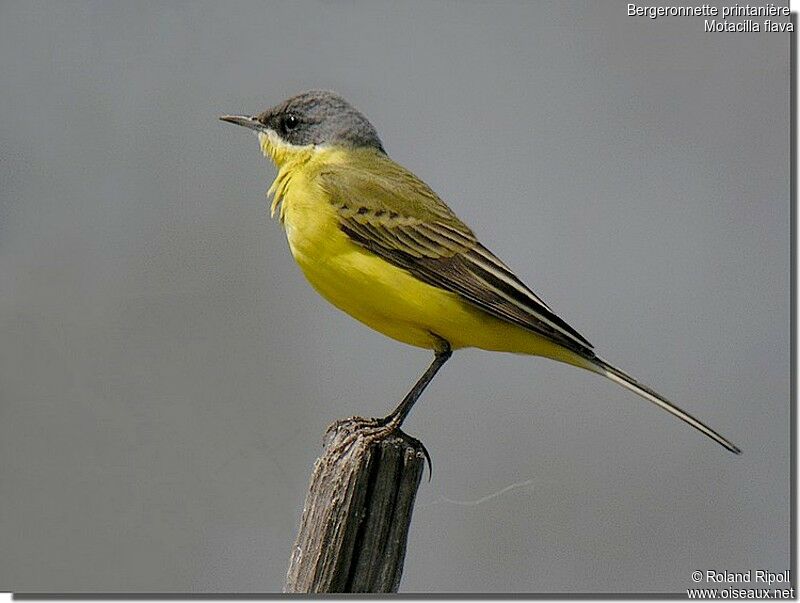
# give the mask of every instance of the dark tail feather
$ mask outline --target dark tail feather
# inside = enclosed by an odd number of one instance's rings
[[[588,368],[604,376],[630,390],[649,401],[659,406],[690,425],[735,454],[741,454],[741,450],[727,439],[688,413],[682,410],[665,398],[647,386],[642,384],[628,374],[598,357],[595,356],[588,360],[594,365]]]

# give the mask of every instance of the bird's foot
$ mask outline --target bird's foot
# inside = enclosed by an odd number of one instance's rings
[[[324,445],[328,444],[339,430],[345,430],[353,433],[357,431],[366,436],[371,440],[377,440],[392,435],[403,439],[413,447],[419,447],[426,459],[429,471],[429,482],[432,478],[432,459],[427,449],[422,442],[402,431],[397,415],[392,414],[388,416],[379,418],[367,418],[355,416],[335,421],[326,430]]]

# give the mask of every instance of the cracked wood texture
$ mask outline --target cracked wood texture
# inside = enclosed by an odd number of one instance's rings
[[[426,454],[421,443],[398,430],[391,432],[370,420],[354,417],[336,423],[328,429],[324,453],[315,463],[297,537],[292,550],[284,593],[380,593],[397,592],[401,578],[408,532],[416,493],[422,476]]]

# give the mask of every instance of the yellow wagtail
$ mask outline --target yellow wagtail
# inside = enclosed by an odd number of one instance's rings
[[[467,347],[544,356],[598,373],[658,405],[733,452],[741,453],[737,446],[648,387],[596,355],[591,344],[518,279],[506,265],[479,242],[475,235],[425,183],[388,157],[373,125],[343,98],[329,91],[309,91],[291,98],[257,116],[227,115],[220,119],[255,130],[263,153],[275,163],[278,173],[269,190],[272,216],[279,209],[291,252],[312,286],[328,301],[361,322],[398,341],[435,351],[432,364],[393,412],[379,423],[391,429],[399,427],[427,385],[456,349]]]

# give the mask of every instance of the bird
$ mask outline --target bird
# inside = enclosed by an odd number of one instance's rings
[[[375,128],[365,116],[339,94],[325,90],[310,90],[296,95],[256,115],[222,115],[220,120],[255,131],[262,154],[273,162],[278,172],[266,195],[272,198],[270,213],[283,224],[291,254],[314,289],[331,304],[380,333],[401,342],[433,351],[432,363],[394,410],[376,423],[389,431],[399,428],[429,383],[457,349],[469,348],[541,356],[581,368],[607,378],[674,415],[735,454],[742,452],[735,444],[643,383],[600,357],[592,345],[525,284],[498,258],[426,183],[390,158]]]

